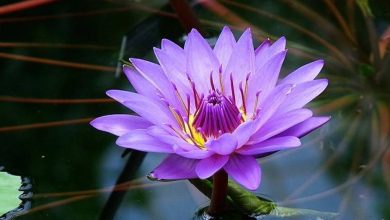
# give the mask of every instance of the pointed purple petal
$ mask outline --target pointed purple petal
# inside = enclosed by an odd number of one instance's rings
[[[168,127],[165,128],[164,126],[160,127],[161,126],[152,126],[147,129],[147,133],[152,136],[159,140],[172,146],[176,145],[182,148],[187,151],[190,151],[198,149],[197,147],[191,144],[190,144],[177,135],[178,134]]]
[[[256,97],[256,93],[260,91],[260,96],[259,103],[262,103],[264,100],[274,88],[276,84],[279,74],[282,65],[286,55],[286,51],[282,51],[269,60],[262,68],[258,69],[249,82],[248,89],[247,107],[247,111],[248,115],[252,115],[254,108]]]
[[[228,26],[225,26],[222,31],[213,49],[215,54],[218,59],[221,66],[222,66],[222,70],[225,70],[231,55],[236,43],[235,39],[231,31]]]
[[[277,113],[279,114],[290,111],[294,109],[301,108],[324,91],[328,84],[328,81],[325,79],[318,79],[320,80],[315,80],[299,84],[296,86],[289,96],[289,97],[280,107]]]
[[[148,81],[144,78],[134,69],[128,66],[123,66],[123,70],[128,79],[136,91],[140,94],[156,99],[158,99],[157,93],[158,95],[159,93],[156,87],[155,87]]]
[[[233,51],[223,76],[225,93],[226,94],[231,96],[230,75],[231,73],[235,84],[235,94],[240,94],[239,86],[237,85],[241,82],[244,86],[246,83],[246,78],[249,74],[253,75],[255,71],[254,64],[254,57],[255,57],[252,39],[251,30],[247,29],[242,35],[238,41]],[[236,103],[241,107],[241,96],[236,95]]]
[[[306,135],[312,131],[318,128],[330,120],[331,117],[312,117],[298,124],[279,134],[278,136],[293,136],[302,137]]]
[[[225,171],[236,181],[248,189],[253,190],[257,189],[260,184],[261,178],[261,170],[259,165],[254,157],[235,154],[230,156],[228,163],[224,167]]]
[[[281,115],[278,115],[274,116],[267,121],[251,138],[250,144],[251,143],[252,144],[260,142],[280,133],[293,126],[311,117],[312,116],[312,112],[308,109],[297,109],[292,111],[291,111]]]
[[[259,114],[258,119],[255,120],[255,131],[257,131],[264,123],[268,121],[270,117],[272,117],[279,107],[286,99],[293,89],[293,85],[280,85],[282,86],[277,86],[270,94],[260,107],[260,111]]]
[[[178,126],[173,116],[166,106],[159,102],[148,97],[135,93],[125,91],[117,90],[111,90],[107,91],[107,95],[123,104],[132,110],[145,119],[154,124],[170,124],[173,126]],[[158,114],[156,117],[156,112]]]
[[[184,69],[185,67],[185,54],[184,49],[179,46],[173,42],[167,39],[163,39],[161,43],[161,49],[171,56],[175,56],[175,60],[178,65]]]
[[[137,129],[139,130],[134,130],[121,136],[117,139],[116,144],[122,147],[130,148],[133,149],[141,151],[150,152],[169,153],[173,153],[173,147],[156,139],[151,136],[147,134],[145,129]]]
[[[172,154],[167,157],[163,162],[150,173],[150,177],[159,180],[174,180],[185,179],[196,178],[198,177],[195,171],[195,168],[199,160],[188,159],[174,154]]]
[[[322,60],[318,60],[313,62],[312,62],[305,65],[299,68],[293,72],[287,75],[279,84],[297,84],[313,80],[319,73],[324,65],[324,61]]]
[[[137,129],[145,129],[152,125],[151,123],[142,118],[138,116],[129,115],[123,114],[117,114],[113,115],[110,115],[99,117],[90,122],[91,125],[97,129],[103,131],[108,132],[115,135],[120,136],[129,132],[130,131]]]
[[[165,75],[161,67],[158,65],[154,63],[140,59],[132,58],[130,60],[131,62],[140,74],[163,93],[168,86],[168,88],[172,87],[171,84],[168,79]]]
[[[186,96],[186,94],[192,94],[192,90],[190,86],[190,84],[185,73],[185,66],[183,66],[179,65],[177,58],[178,58],[178,54],[173,56],[160,49],[154,48],[154,52],[167,78],[173,83],[174,83],[182,98],[185,100]]]
[[[213,151],[218,154],[223,155],[227,155],[232,153],[236,148],[238,143],[237,144],[237,140],[235,136],[229,133],[226,133],[214,140],[211,140],[207,142],[206,143],[207,148]]]
[[[197,88],[198,92],[202,93],[207,94],[211,87],[209,81],[211,71],[215,76],[218,72],[219,66],[219,62],[217,58],[207,42],[200,34],[197,30],[193,29],[188,36],[185,49],[187,56],[187,60],[186,64],[188,73],[192,80],[194,81]]]
[[[193,159],[202,159],[207,158],[214,154],[214,152],[207,150],[203,150],[198,148],[193,150],[184,150],[184,148],[189,148],[187,147],[186,147],[174,145],[174,149],[175,153],[183,157]]]
[[[249,139],[253,134],[255,131],[255,121],[247,121],[238,126],[233,133],[233,134],[236,138],[238,143],[237,146],[237,148],[239,148],[245,144],[246,144]]]
[[[271,45],[271,41],[268,39],[265,40],[256,48],[255,53],[255,60],[257,63],[258,56],[262,56],[262,52],[263,54],[265,50]]]
[[[238,154],[247,155],[258,155],[262,154],[281,150],[289,148],[296,147],[301,145],[299,138],[292,136],[287,136],[283,137],[279,137],[266,140],[262,142],[251,145],[247,145],[243,147],[236,151]]]
[[[261,48],[256,49],[256,55],[255,60],[256,70],[262,67],[274,56],[279,53],[285,51],[286,41],[285,37],[281,37],[275,42],[271,45],[270,46],[270,41],[268,40],[265,41]]]
[[[208,178],[214,174],[218,171],[228,162],[229,158],[229,156],[219,155],[216,154],[208,158],[206,158],[200,161],[196,167],[195,171],[199,177],[199,178],[204,179]]]
[[[139,59],[131,58],[130,61],[142,76],[152,84],[164,97],[170,104],[184,114],[184,109],[177,97],[172,84],[166,76],[161,66],[151,62]]]
[[[109,90],[105,93],[110,97],[122,104],[126,101],[130,100],[132,98],[131,94],[133,93],[127,91],[119,90]]]

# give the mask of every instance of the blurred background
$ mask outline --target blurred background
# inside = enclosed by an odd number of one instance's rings
[[[224,25],[229,25],[237,37],[249,26],[253,31],[256,45],[266,38],[274,40],[284,35],[287,39],[288,54],[281,74],[285,75],[300,66],[318,59],[324,59],[326,64],[318,78],[329,78],[328,89],[310,105],[317,115],[331,115],[333,119],[325,126],[304,138],[302,147],[279,153],[259,160],[263,168],[262,186],[255,192],[284,206],[340,213],[338,219],[390,219],[390,49],[390,2],[385,0],[372,1],[362,0],[262,0],[200,0],[196,1],[172,0],[107,0],[103,1],[10,0],[0,2],[0,164],[9,173],[29,178],[32,185],[29,209],[16,219],[191,219],[195,212],[208,204],[208,200],[186,181],[160,183],[146,180],[147,173],[163,159],[165,155],[129,153],[115,145],[115,137],[92,128],[87,122],[98,116],[117,113],[129,113],[129,111],[106,97],[105,91],[111,89],[133,90],[120,69],[129,56],[156,61],[151,48],[158,47],[163,37],[182,45],[187,31],[192,27],[199,28],[212,45]],[[127,193],[109,197],[119,177],[127,181],[116,190]]]

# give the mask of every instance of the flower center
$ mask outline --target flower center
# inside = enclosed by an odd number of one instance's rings
[[[231,132],[237,128],[241,122],[241,115],[239,109],[230,101],[218,91],[211,91],[207,97],[202,99],[200,104],[198,108],[195,113],[194,122],[193,120],[192,126],[205,137],[217,137],[224,133]]]

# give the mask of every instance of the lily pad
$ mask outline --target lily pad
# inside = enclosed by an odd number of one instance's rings
[[[233,181],[229,181],[228,187],[228,191],[227,204],[231,208],[238,208],[241,213],[249,216],[256,217],[260,217],[267,216],[280,218],[299,217],[310,217],[314,219],[333,219],[337,217],[339,213],[329,212],[324,212],[315,210],[305,209],[301,209],[285,207],[278,206],[277,203],[271,201],[265,198],[259,197],[247,191]],[[193,179],[189,181],[204,194],[209,197],[211,196],[212,188],[212,183],[208,180]]]
[[[4,172],[0,172],[0,216],[18,207],[21,202],[19,198],[20,193],[19,188],[21,184],[21,180],[19,176],[15,176]]]

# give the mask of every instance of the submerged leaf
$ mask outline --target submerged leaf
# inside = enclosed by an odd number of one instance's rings
[[[13,209],[17,208],[21,202],[19,198],[20,193],[18,189],[19,189],[21,182],[21,180],[19,176],[14,176],[4,172],[0,172],[0,216]]]

